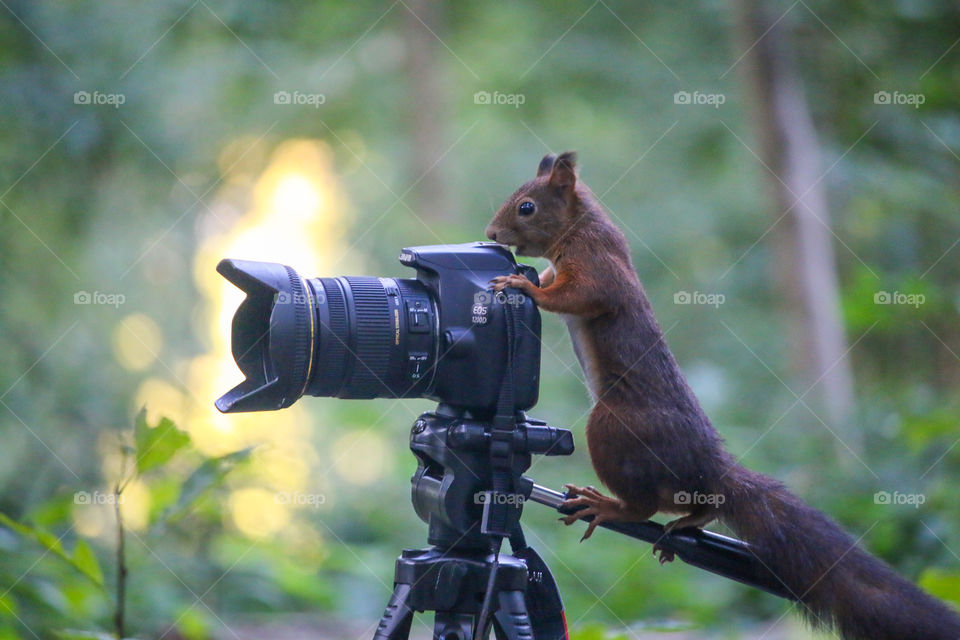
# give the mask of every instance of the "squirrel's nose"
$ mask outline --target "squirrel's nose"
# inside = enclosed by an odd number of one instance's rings
[[[496,242],[496,231],[490,228],[489,227],[486,231],[486,236],[492,241]]]

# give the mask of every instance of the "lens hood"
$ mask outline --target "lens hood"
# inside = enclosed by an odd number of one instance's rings
[[[218,264],[217,271],[247,295],[234,316],[232,348],[234,358],[245,377],[244,381],[216,400],[216,407],[223,413],[272,410],[288,407],[303,395],[310,373],[314,340],[314,316],[308,288],[300,276],[290,267],[274,263],[226,259]]]

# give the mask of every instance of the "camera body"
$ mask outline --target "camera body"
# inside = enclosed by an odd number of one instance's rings
[[[518,317],[514,357],[515,388],[514,399],[516,410],[528,410],[537,403],[539,384],[541,318],[533,301],[520,293],[507,291],[492,293],[488,281],[499,275],[520,273],[538,285],[536,269],[517,263],[506,247],[492,243],[479,242],[471,244],[426,246],[407,248],[400,253],[400,263],[417,269],[417,279],[437,302],[439,355],[432,382],[420,395],[453,406],[473,409],[475,414],[495,409],[508,355],[506,306],[510,306]]]
[[[232,350],[245,380],[216,401],[222,412],[273,410],[289,406],[304,394],[354,399],[381,397],[425,397],[470,413],[475,418],[486,419],[494,414],[509,355],[508,322],[513,321],[514,406],[519,412],[535,405],[538,397],[541,319],[534,302],[513,289],[493,294],[488,282],[498,275],[521,274],[538,284],[535,268],[518,264],[505,246],[479,241],[467,244],[422,246],[402,249],[399,262],[416,270],[416,279],[356,276],[304,279],[291,268],[280,264],[223,259],[217,271],[247,294],[233,319]]]

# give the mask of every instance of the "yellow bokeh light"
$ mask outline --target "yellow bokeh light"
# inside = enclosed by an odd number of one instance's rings
[[[142,407],[147,408],[147,418],[148,424],[156,424],[161,418],[166,417],[174,421],[182,429],[188,412],[190,399],[187,395],[165,379],[155,377],[151,377],[142,382],[134,396],[132,411],[138,411]]]
[[[298,427],[306,419],[298,407],[275,413],[220,415],[213,406],[214,399],[241,381],[242,377],[233,360],[230,342],[232,316],[245,296],[241,291],[224,280],[215,270],[217,263],[226,257],[279,262],[290,265],[310,277],[333,269],[330,259],[341,240],[343,199],[339,194],[330,165],[330,153],[325,144],[314,140],[290,140],[277,147],[252,189],[252,202],[249,210],[228,229],[201,242],[194,265],[194,273],[197,284],[206,301],[209,351],[189,364],[186,379],[195,395],[208,401],[191,413],[185,425],[198,447],[206,453],[220,455],[241,446],[307,438],[306,430]],[[234,192],[233,176],[228,173],[224,192]],[[241,147],[231,144],[230,157],[242,156]],[[239,179],[245,186],[247,166]]]
[[[302,491],[306,489],[310,481],[310,462],[316,458],[303,449],[311,447],[306,442],[291,441],[263,448],[258,452],[257,461],[262,471],[264,478],[275,488],[287,491]]]
[[[156,360],[162,347],[163,339],[162,329],[152,319],[145,315],[137,313],[126,317],[116,327],[113,334],[113,348],[116,359],[126,370],[137,371],[145,369]]]
[[[389,455],[388,446],[383,437],[370,431],[348,433],[340,437],[334,444],[331,451],[333,458],[333,465],[338,474],[347,481],[362,486],[370,485],[379,479],[388,471],[392,461]]]
[[[309,221],[313,213],[320,208],[320,194],[309,179],[303,175],[293,174],[280,179],[274,190],[271,203],[274,210],[291,219],[299,219],[305,221]]]
[[[75,531],[81,536],[88,538],[97,538],[105,535],[115,529],[115,523],[113,507],[105,503],[89,504],[84,501],[78,502],[78,497],[82,492],[76,492],[74,499],[74,504],[72,510],[72,518]]]
[[[244,379],[233,361],[230,340],[232,317],[245,295],[215,272],[216,265],[223,257],[285,263],[309,278],[358,267],[355,257],[349,266],[334,262],[343,254],[346,204],[337,186],[331,164],[331,152],[323,142],[315,140],[286,140],[266,158],[261,143],[244,138],[227,145],[219,159],[224,184],[210,210],[228,212],[223,216],[208,216],[207,223],[198,227],[202,234],[194,263],[194,277],[205,302],[197,315],[208,350],[188,363],[183,374],[192,398],[179,399],[187,414],[179,424],[190,433],[195,446],[207,455],[219,455],[252,445],[258,445],[249,471],[272,489],[236,488],[228,499],[231,517],[237,529],[250,537],[273,535],[289,525],[293,505],[276,500],[276,492],[307,492],[318,456],[311,446],[308,418],[300,405],[278,412],[223,415],[216,411],[213,400]],[[140,394],[164,401],[160,396],[167,393],[167,401],[174,400],[169,388],[151,387]],[[249,194],[250,202],[245,206],[243,194]],[[247,207],[242,215],[235,217],[240,207]]]
[[[125,438],[113,430],[105,430],[100,432],[97,439],[97,449],[100,455],[102,476],[111,487],[120,479],[125,478],[130,471],[133,462],[124,451]]]
[[[85,537],[109,537],[115,535],[117,525],[116,514],[116,505],[118,504],[124,527],[136,531],[143,531],[148,527],[151,502],[149,489],[139,480],[132,480],[126,484],[119,498],[110,490],[98,489],[87,491],[79,491],[74,494],[74,503],[72,511],[72,518],[76,532]]]
[[[307,576],[315,577],[320,564],[329,556],[329,550],[321,532],[314,526],[303,523],[291,522],[282,532],[284,544],[297,559],[292,568]]]
[[[132,480],[127,483],[120,497],[120,511],[126,528],[137,531],[145,530],[148,524],[151,501],[149,489],[141,482],[137,480]]]
[[[234,525],[245,535],[254,538],[259,538],[272,535],[281,530],[288,524],[290,516],[286,505],[276,492],[272,492],[261,488],[243,488],[235,491],[230,495],[229,504]]]

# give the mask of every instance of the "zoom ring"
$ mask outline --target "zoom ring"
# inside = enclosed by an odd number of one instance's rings
[[[387,380],[392,339],[392,326],[386,291],[378,278],[366,277],[344,277],[350,287],[356,312],[356,360],[351,380],[346,390],[352,398],[372,398],[384,394],[392,395]]]

